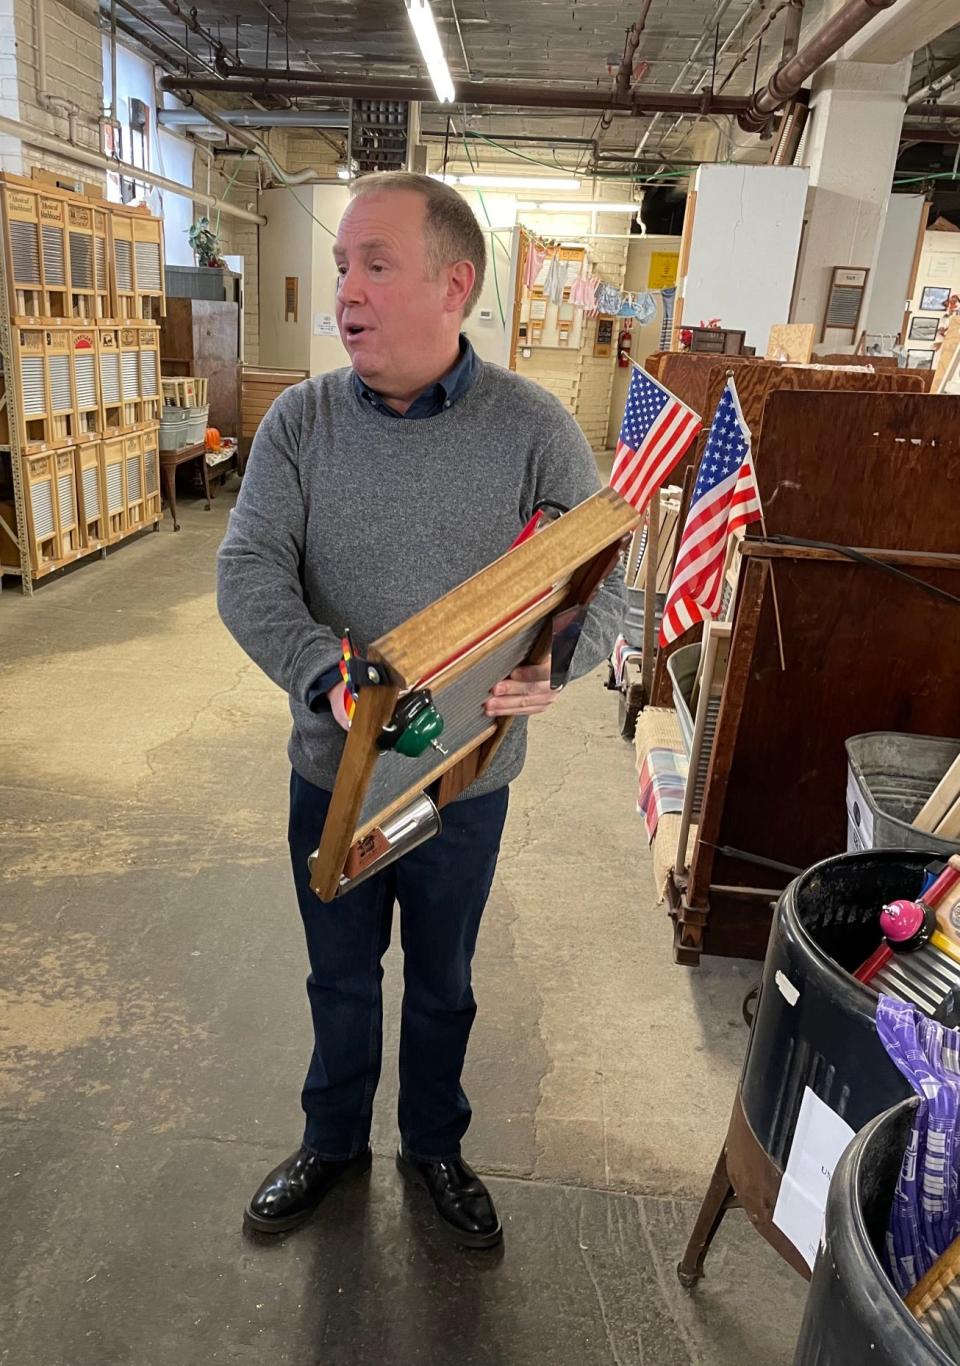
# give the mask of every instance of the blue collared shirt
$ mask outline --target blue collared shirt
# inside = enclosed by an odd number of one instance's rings
[[[479,360],[469,340],[461,333],[459,357],[453,366],[437,381],[421,392],[406,411],[401,414],[387,404],[380,395],[366,385],[354,371],[353,379],[355,388],[360,401],[369,403],[380,413],[395,418],[429,418],[437,415],[454,404],[472,388],[479,370]],[[313,711],[326,704],[326,693],[335,686],[340,676],[338,666],[327,671],[312,684],[307,695],[308,705]]]
[[[423,390],[414,400],[406,412],[401,414],[393,408],[375,391],[367,386],[355,371],[353,376],[355,388],[359,398],[373,406],[378,413],[395,418],[427,418],[435,416],[451,406],[466,394],[476,381],[479,365],[479,360],[469,340],[461,333],[459,355],[457,361],[440,379]]]

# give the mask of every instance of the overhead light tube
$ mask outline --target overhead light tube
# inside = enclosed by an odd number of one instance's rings
[[[545,213],[573,214],[606,213],[638,213],[642,207],[641,202],[611,202],[599,200],[590,200],[563,202],[562,201],[518,201],[518,208]]]
[[[467,174],[458,176],[459,184],[469,187],[496,189],[520,189],[550,191],[563,191],[576,192],[580,188],[581,180],[571,177],[550,177],[498,175]]]
[[[454,85],[445,58],[429,0],[405,0],[408,15],[438,101],[442,103],[454,102],[456,97]]]

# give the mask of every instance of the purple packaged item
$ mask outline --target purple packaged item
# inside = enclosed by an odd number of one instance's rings
[[[960,1197],[958,1193],[958,1161],[960,1157],[960,1033],[926,1017],[916,1006],[885,996],[879,997],[875,1021],[879,1038],[899,1071],[906,1077],[920,1098],[891,1208],[886,1244],[888,1271],[900,1294],[905,1296],[960,1233]]]

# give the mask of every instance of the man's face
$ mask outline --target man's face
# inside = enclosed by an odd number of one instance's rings
[[[438,376],[450,360],[448,353],[459,326],[462,290],[453,277],[462,267],[444,268],[431,280],[425,240],[426,200],[414,191],[397,191],[365,193],[351,203],[342,217],[333,250],[339,276],[336,315],[341,338],[358,375],[386,395],[401,397],[421,383],[433,378],[433,366],[439,364]]]

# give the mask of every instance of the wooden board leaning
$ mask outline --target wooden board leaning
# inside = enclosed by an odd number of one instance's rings
[[[378,681],[361,687],[318,850],[311,858],[311,888],[327,902],[434,833],[440,827],[436,810],[460,795],[487,768],[509,728],[511,718],[488,718],[482,707],[491,687],[520,664],[549,660],[555,631],[568,611],[587,601],[615,564],[620,545],[640,520],[639,514],[610,488],[599,492],[374,643],[364,654]],[[427,687],[445,725],[438,744],[413,757],[378,745],[399,701],[413,689]]]

